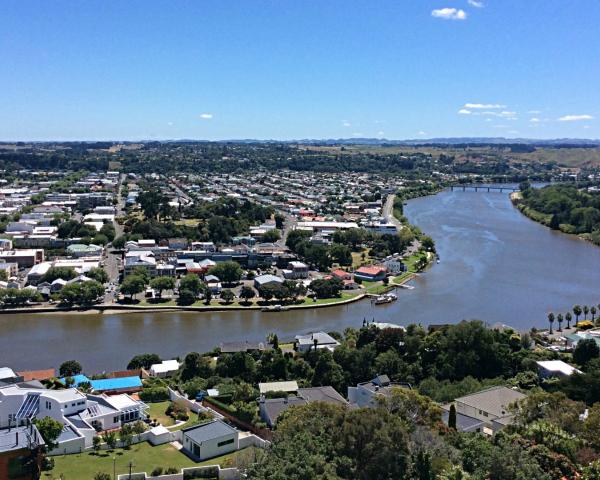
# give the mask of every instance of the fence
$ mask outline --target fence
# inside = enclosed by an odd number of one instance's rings
[[[203,405],[207,404],[210,409],[215,411],[230,421],[235,425],[243,429],[248,430],[255,434],[263,439],[271,441],[273,437],[273,433],[267,428],[260,428],[256,426],[243,421],[234,416],[234,415],[221,407],[211,402],[209,397],[208,398],[203,399]]]
[[[220,480],[238,480],[240,477],[240,471],[236,468],[227,468],[223,469],[218,465],[211,465],[207,466],[183,468],[180,473],[155,476],[151,476],[144,472],[138,472],[130,474],[121,474],[117,476],[118,480],[186,480],[206,478],[217,478]]]

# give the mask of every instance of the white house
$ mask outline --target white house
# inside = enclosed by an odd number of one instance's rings
[[[166,360],[158,364],[154,364],[150,366],[149,372],[151,376],[158,377],[169,377],[178,370],[180,365],[177,360]]]
[[[561,360],[549,360],[547,361],[537,361],[536,363],[538,367],[538,372],[541,378],[560,377],[566,377],[570,376],[574,373],[581,373],[581,371],[570,365],[566,363]]]
[[[378,399],[382,399],[391,395],[394,388],[407,387],[411,387],[407,384],[393,384],[387,375],[379,375],[371,381],[360,383],[355,387],[348,387],[348,399],[351,405],[355,405],[361,408],[366,407],[376,407],[378,403]]]
[[[295,342],[298,352],[304,352],[308,351],[312,348],[316,348],[319,349],[326,348],[332,351],[340,345],[340,343],[328,334],[324,332],[317,332],[304,335],[297,335],[295,338]]]
[[[239,449],[239,431],[219,419],[211,422],[195,426],[182,430],[182,440],[183,448],[194,458],[200,461],[230,453]]]

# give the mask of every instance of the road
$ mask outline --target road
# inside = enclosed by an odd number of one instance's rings
[[[121,264],[121,253],[113,253],[112,247],[107,247],[105,251],[104,268],[108,274],[111,291],[105,294],[104,303],[109,304],[113,302],[117,292],[112,290],[112,285],[118,285],[119,275]],[[121,196],[121,192],[123,187],[123,180],[125,179],[125,175],[121,173],[117,194],[116,217],[120,216],[124,214],[124,201]],[[115,221],[114,223],[115,231],[115,238],[116,238],[124,234],[124,228]]]
[[[399,230],[403,228],[403,226],[399,220],[393,215],[393,208],[395,196],[394,194],[389,194],[383,207],[382,212],[384,217],[385,217],[399,229]]]

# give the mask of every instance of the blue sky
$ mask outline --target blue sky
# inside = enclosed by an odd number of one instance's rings
[[[362,0],[213,0],[143,0],[109,0],[61,1],[3,0],[0,4],[0,139],[213,139],[254,138],[263,139],[381,137],[395,139],[452,136],[495,136],[540,138],[573,137],[600,138],[600,2],[596,0]]]

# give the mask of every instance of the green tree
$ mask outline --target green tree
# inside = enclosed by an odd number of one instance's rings
[[[579,317],[582,313],[582,309],[580,305],[575,305],[573,308],[573,312],[576,318],[576,321],[575,326],[578,326],[578,319]]]
[[[147,369],[151,367],[151,365],[161,363],[161,358],[159,355],[152,353],[144,353],[146,354],[135,355],[130,361],[127,366],[127,370],[134,370],[142,368]]]
[[[592,317],[592,321],[596,320],[595,319],[595,315],[597,314],[597,308],[595,306],[591,306],[593,307],[590,307],[590,313]]]
[[[556,318],[558,325],[558,331],[561,332],[562,332],[562,325],[564,318],[563,320],[563,315],[560,313],[559,313]]]
[[[82,371],[82,367],[80,363],[75,360],[70,360],[62,363],[59,368],[59,375],[62,377],[71,377],[80,374]]]
[[[117,437],[115,432],[113,431],[107,431],[102,434],[102,438],[109,448],[111,450],[112,450],[116,447],[117,441]]]
[[[225,289],[221,291],[220,297],[226,304],[230,304],[234,300],[235,296],[233,292],[229,289]]]
[[[589,307],[586,305],[583,306],[584,320],[587,320],[587,316],[589,312]]]
[[[570,323],[572,320],[572,314],[569,312],[568,311],[565,315],[565,318],[567,322],[567,329],[570,329]]]
[[[108,274],[103,268],[99,267],[94,267],[87,272],[86,275],[87,276],[100,283],[100,284],[104,284],[108,282],[109,278]]]
[[[237,262],[233,261],[227,261],[225,262],[221,262],[211,268],[208,273],[215,276],[219,278],[220,281],[226,284],[233,284],[237,282],[241,279],[243,272],[240,266]]]
[[[139,277],[143,280],[144,284],[144,286],[148,285],[151,279],[151,276],[149,271],[147,267],[142,266],[138,266],[133,269],[132,274]]]
[[[281,236],[279,231],[275,229],[270,229],[272,230],[267,230],[263,235],[262,240],[267,243],[274,243],[278,241],[281,237]]]
[[[252,298],[253,298],[257,295],[255,291],[252,287],[246,286],[242,286],[242,287],[239,294],[240,298],[244,299],[244,303],[248,304]]]
[[[56,279],[60,279],[68,281],[76,277],[77,275],[76,271],[70,267],[50,267],[46,273],[42,276],[41,281],[51,283]]]
[[[583,339],[578,342],[573,352],[573,360],[579,365],[585,366],[590,360],[600,357],[600,349],[594,339]]]
[[[199,295],[203,288],[203,285],[199,277],[195,274],[187,274],[181,278],[179,284],[180,296],[182,290],[186,290],[192,293],[195,299]]]
[[[184,306],[193,304],[196,300],[196,296],[191,290],[187,289],[180,289],[179,292],[179,296],[177,300],[177,303]]]
[[[156,277],[150,281],[150,287],[158,292],[158,297],[162,299],[162,294],[164,290],[173,290],[175,287],[175,281],[172,277],[164,276]]]
[[[1,271],[0,269],[0,281],[2,281],[6,282],[8,279],[8,275],[6,270],[2,269]]]
[[[40,434],[44,440],[48,451],[55,449],[58,445],[56,441],[62,432],[63,428],[63,424],[60,422],[50,417],[47,416],[41,419],[35,419],[34,423]]]
[[[97,435],[96,434],[93,438],[93,448],[94,452],[98,452],[100,449],[102,441],[101,437]]]
[[[555,316],[553,312],[549,312],[547,317],[550,326],[550,330],[549,333],[552,334],[553,334],[553,324],[555,320]]]
[[[454,403],[452,403],[450,407],[448,421],[448,426],[453,429],[456,430],[457,426],[456,427],[457,415],[456,408]]]
[[[133,300],[133,296],[144,291],[145,285],[144,279],[137,275],[131,274],[126,277],[121,284],[120,289],[121,293],[125,295],[129,295],[131,300]]]

